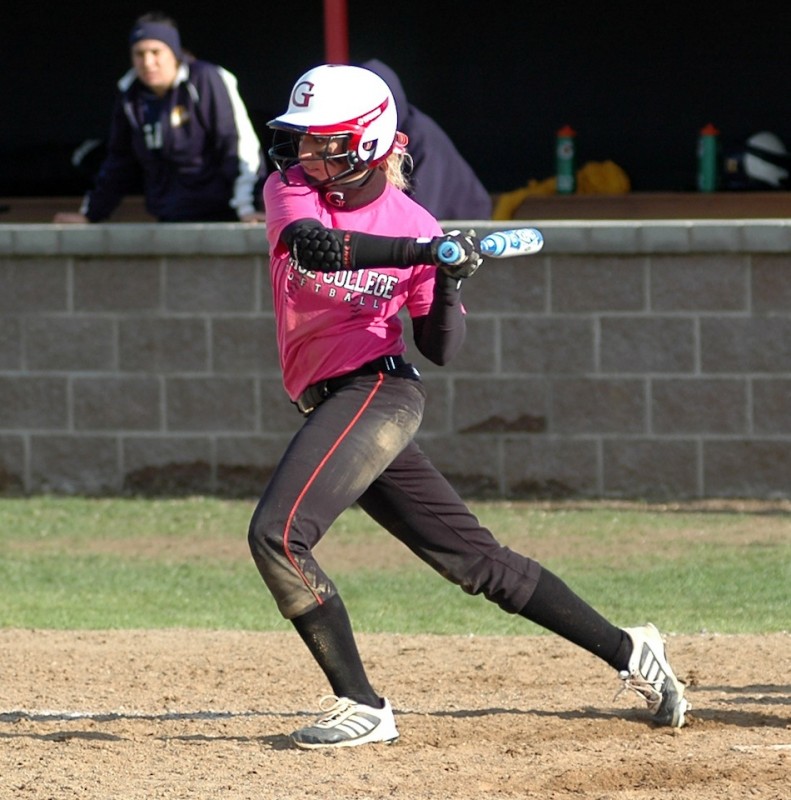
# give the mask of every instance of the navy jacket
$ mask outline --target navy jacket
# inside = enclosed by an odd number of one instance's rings
[[[124,196],[140,184],[141,173],[147,211],[160,221],[233,221],[254,210],[254,190],[262,184],[266,169],[259,141],[238,91],[236,77],[221,67],[198,60],[180,64],[175,85],[163,98],[157,98],[137,78],[132,69],[118,83],[119,91],[114,108],[107,156],[98,172],[93,189],[85,195],[81,211],[93,222],[108,219]]]
[[[408,136],[407,151],[413,159],[410,195],[439,220],[489,220],[492,214],[492,199],[470,165],[459,152],[448,135],[432,118],[408,102],[407,97],[400,80],[394,71],[380,60],[372,59],[360,65],[379,75],[388,84],[397,105],[397,128]]]

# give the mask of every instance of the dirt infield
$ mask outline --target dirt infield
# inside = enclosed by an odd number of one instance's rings
[[[619,681],[606,666],[556,637],[474,637],[363,635],[359,639],[374,682],[393,701],[401,734],[399,743],[328,752],[303,752],[289,746],[287,734],[313,716],[326,684],[294,633],[160,631],[56,632],[0,629],[0,797],[24,800],[295,799],[480,800],[484,798],[573,798],[577,800],[784,799],[791,796],[791,636],[669,636],[667,648],[694,705],[689,726],[680,731],[653,728],[637,701],[625,695],[613,699]]]

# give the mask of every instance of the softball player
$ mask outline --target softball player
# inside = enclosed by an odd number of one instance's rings
[[[294,85],[287,111],[267,124],[275,131],[270,155],[279,170],[267,179],[264,191],[277,336],[285,390],[306,419],[279,463],[252,517],[248,538],[255,564],[284,617],[291,621],[328,680],[332,693],[322,700],[319,719],[290,735],[300,748],[329,748],[395,741],[399,735],[390,703],[372,688],[360,658],[347,612],[335,586],[314,558],[313,549],[340,513],[355,503],[432,568],[470,594],[482,594],[505,611],[525,617],[599,657],[620,673],[625,686],[644,698],[656,723],[681,728],[688,707],[683,688],[667,661],[662,638],[653,625],[622,629],[610,623],[540,564],[499,544],[414,442],[424,411],[425,391],[418,372],[404,357],[406,346],[400,312],[404,308],[410,319],[415,347],[433,363],[444,364],[460,349],[466,329],[460,287],[480,266],[479,242],[473,234],[444,233],[435,218],[405,194],[406,138],[397,131],[394,99],[381,77],[359,66],[323,65],[307,71]],[[442,265],[436,251],[449,238],[461,247],[458,264]]]

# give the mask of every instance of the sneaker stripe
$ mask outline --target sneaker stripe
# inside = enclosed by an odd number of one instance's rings
[[[643,651],[643,658],[640,667],[641,674],[651,683],[655,685],[660,679],[663,684],[667,677],[660,663],[649,647],[645,645]]]
[[[364,717],[357,716],[353,716],[335,726],[337,729],[342,731],[350,736],[358,736],[366,734],[376,727],[377,722]]]

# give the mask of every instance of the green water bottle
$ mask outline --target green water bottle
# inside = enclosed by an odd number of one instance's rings
[[[698,158],[697,165],[697,187],[700,192],[714,192],[718,189],[719,179],[719,131],[713,124],[709,123],[699,131],[697,154]]]
[[[576,185],[575,132],[568,124],[557,131],[556,138],[556,190],[558,194],[573,194],[576,190]]]

